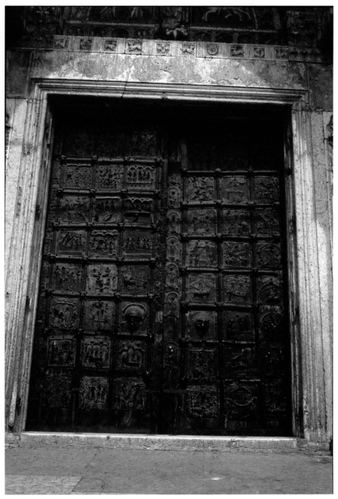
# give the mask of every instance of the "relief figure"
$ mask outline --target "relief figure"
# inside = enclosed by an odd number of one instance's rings
[[[124,318],[127,324],[128,329],[131,333],[135,333],[139,328],[146,316],[146,310],[144,306],[140,304],[131,304],[126,306],[123,310]]]

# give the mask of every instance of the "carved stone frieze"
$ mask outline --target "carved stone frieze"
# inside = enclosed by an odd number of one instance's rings
[[[209,55],[214,56],[218,54],[219,52],[219,48],[218,44],[212,43],[208,44],[207,44],[206,48]],[[203,39],[202,41],[204,41]]]
[[[156,47],[157,54],[164,55],[168,55],[170,52],[170,43],[166,42],[157,42]]]
[[[284,43],[292,47],[307,48],[317,50],[322,48],[326,32],[332,24],[332,7],[316,7],[300,8],[296,6],[287,8],[258,6],[252,7],[207,7],[189,6],[171,7],[161,6],[149,7],[145,6],[137,7],[86,7],[82,6],[68,7],[33,6],[17,8],[16,23],[10,37],[10,46],[27,46],[51,48],[58,50],[67,50],[69,45],[65,37],[78,37],[80,42],[76,50],[98,50],[93,43],[94,37],[107,40],[99,50],[111,52],[115,52],[116,48],[114,37],[127,39],[127,45],[123,50],[131,54],[142,54],[142,39],[154,40],[156,44],[155,54],[169,55],[167,40],[180,41],[180,51],[181,55],[198,53],[194,41],[206,43],[205,56],[219,57],[216,47],[217,43],[230,44],[229,50],[235,51],[234,56],[243,57],[240,47],[246,44],[258,44],[257,50],[252,57],[263,58],[261,46],[265,45],[269,49],[271,45],[280,46]]]
[[[233,57],[244,57],[244,47],[241,45],[232,45],[230,48],[230,55]]]
[[[182,54],[193,55],[195,54],[196,47],[195,44],[191,43],[183,43],[181,46],[181,50]]]
[[[136,54],[141,54],[142,52],[142,41],[138,40],[133,40],[131,41],[127,41],[126,48],[127,53]]]
[[[254,58],[260,59],[264,59],[265,57],[265,48],[263,47],[254,47],[254,51],[253,54]]]
[[[116,52],[117,46],[117,40],[113,39],[106,39],[104,42],[104,50],[108,52]]]

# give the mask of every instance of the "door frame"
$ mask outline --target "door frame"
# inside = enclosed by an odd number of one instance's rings
[[[306,438],[313,441],[326,441],[327,416],[330,417],[331,403],[325,390],[330,374],[325,373],[325,353],[330,347],[328,340],[324,341],[320,291],[319,261],[314,192],[315,177],[311,138],[311,113],[308,107],[308,94],[307,90],[229,87],[193,85],[85,81],[62,79],[32,79],[32,93],[27,105],[20,169],[20,204],[12,232],[21,236],[12,239],[8,262],[7,287],[15,304],[7,309],[6,363],[6,423],[11,430],[19,433],[24,431],[26,421],[35,318],[36,313],[42,252],[42,245],[46,218],[53,138],[53,122],[48,103],[51,95],[101,96],[114,98],[165,99],[184,102],[189,101],[259,104],[286,106],[290,108],[289,132],[285,139],[286,196],[290,331],[291,343],[292,425],[293,436]]]

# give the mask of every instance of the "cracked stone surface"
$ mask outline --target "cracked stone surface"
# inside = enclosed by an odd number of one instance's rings
[[[285,454],[269,452],[255,452],[235,451],[219,452],[152,451],[61,447],[51,448],[10,448],[6,450],[6,494],[146,494],[309,494],[332,494],[332,458],[328,456],[305,455],[300,453],[292,454]]]

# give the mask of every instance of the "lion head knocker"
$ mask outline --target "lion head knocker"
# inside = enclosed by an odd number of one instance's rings
[[[197,334],[200,338],[204,337],[208,332],[210,324],[210,322],[207,318],[206,314],[200,313],[202,314],[198,314],[196,318],[194,323],[195,327],[195,330]]]
[[[143,305],[139,304],[132,304],[126,306],[123,310],[125,320],[130,333],[136,332],[139,328],[141,324],[144,320],[146,316],[146,309]]]

